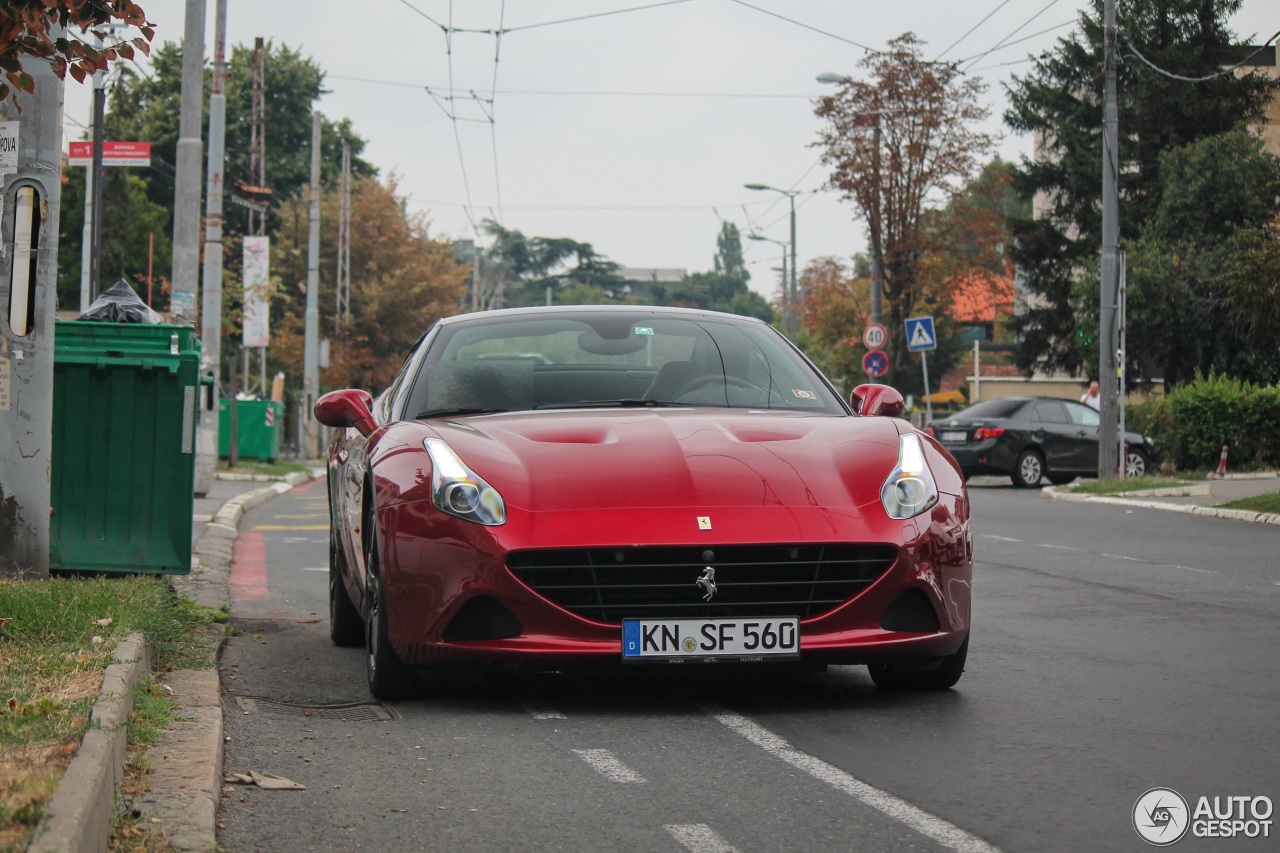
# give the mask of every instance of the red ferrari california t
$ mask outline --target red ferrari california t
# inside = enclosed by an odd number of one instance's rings
[[[791,665],[864,664],[882,689],[946,689],[963,673],[968,646],[972,550],[968,497],[960,469],[936,441],[900,418],[903,398],[890,386],[861,385],[846,403],[817,369],[784,337],[760,320],[706,311],[653,307],[582,306],[498,310],[451,317],[436,323],[413,348],[394,383],[375,399],[362,390],[334,391],[316,402],[316,419],[339,430],[329,455],[331,636],[338,645],[365,645],[369,688],[378,699],[417,694],[424,674],[467,674],[517,667],[556,669],[586,665]]]

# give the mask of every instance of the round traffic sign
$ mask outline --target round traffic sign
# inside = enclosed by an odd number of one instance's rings
[[[873,378],[882,376],[887,372],[889,364],[888,357],[885,353],[879,350],[874,350],[866,353],[862,360],[862,365],[865,372]]]
[[[864,345],[870,350],[878,350],[883,347],[887,339],[887,333],[885,327],[878,323],[870,323],[865,329],[862,338]]]

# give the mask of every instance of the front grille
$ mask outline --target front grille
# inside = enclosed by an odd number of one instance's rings
[[[607,623],[620,623],[623,618],[660,618],[818,616],[844,603],[881,576],[895,561],[897,549],[889,544],[823,544],[748,546],[603,548],[512,552],[507,559],[509,570],[534,591],[563,608],[585,618]],[[710,602],[703,601],[704,590],[695,583],[708,565],[715,569],[716,593]]]

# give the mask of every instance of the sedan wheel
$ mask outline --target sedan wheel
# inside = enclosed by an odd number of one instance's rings
[[[366,556],[368,614],[365,633],[368,687],[376,699],[389,700],[408,698],[417,694],[420,683],[413,671],[399,659],[389,641],[383,586],[381,582],[375,527],[368,529],[370,542]]]
[[[1127,450],[1126,459],[1126,477],[1130,478],[1137,477],[1143,477],[1147,473],[1148,463],[1144,454],[1139,450],[1131,448]]]
[[[359,613],[353,604],[342,580],[341,571],[341,564],[337,542],[331,529],[329,549],[329,610],[332,642],[339,647],[353,647],[361,645],[364,640],[364,625]]]
[[[1013,484],[1020,488],[1031,488],[1039,485],[1044,473],[1043,460],[1037,451],[1029,449],[1021,452],[1017,459],[1012,476]]]

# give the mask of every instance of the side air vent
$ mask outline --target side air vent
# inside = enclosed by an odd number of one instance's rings
[[[885,630],[902,632],[933,633],[939,630],[940,624],[933,606],[923,591],[916,589],[908,589],[899,595],[886,609],[880,620],[880,627]]]
[[[506,639],[518,636],[523,632],[521,624],[512,612],[491,597],[482,596],[471,599],[464,605],[445,630],[442,638],[447,642],[461,642]]]

